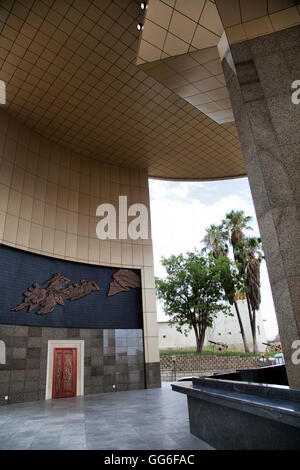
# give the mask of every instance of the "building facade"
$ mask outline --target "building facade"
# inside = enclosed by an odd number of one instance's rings
[[[224,343],[232,350],[244,351],[244,346],[237,318],[233,308],[232,310],[232,316],[226,316],[222,313],[216,317],[211,328],[207,328],[205,337],[204,346],[214,346],[210,341],[217,343]],[[168,321],[158,321],[159,339],[159,348],[163,350],[166,349],[174,349],[195,348],[196,344],[196,338],[193,330],[189,330],[187,336],[177,331],[175,325],[170,326]],[[238,304],[241,318],[244,328],[246,340],[250,351],[254,350],[248,311],[246,301],[239,301]],[[260,352],[265,352],[267,340],[264,325],[264,320],[259,310],[256,318],[257,338],[257,345]]]
[[[160,380],[152,247],[151,239],[98,240],[96,230],[97,223],[96,210],[100,202],[109,202],[118,207],[119,195],[128,196],[128,205],[141,202],[149,209],[148,179],[145,172],[120,168],[80,156],[48,141],[17,121],[6,113],[1,111],[1,257],[2,268],[0,337],[6,346],[6,365],[0,365],[1,385],[1,403],[52,398],[54,348],[72,348],[77,350],[77,395],[135,388],[159,386]],[[41,285],[57,272],[67,276],[67,280],[78,283],[82,279],[98,282],[100,290],[74,301],[64,300],[64,306],[57,304],[53,311],[37,315],[38,307],[29,313],[30,303],[16,313],[10,310],[23,302],[23,293],[37,282]],[[120,268],[135,272],[140,279],[140,287],[111,296],[107,296],[114,275]],[[124,303],[111,305],[119,297],[124,297]],[[71,284],[64,280],[61,289]],[[105,305],[97,297],[101,292]],[[92,308],[90,321],[86,313]],[[135,298],[128,299],[135,290]]]
[[[53,376],[63,385],[65,378],[69,388],[66,393],[77,394],[160,386],[159,353],[155,298],[148,183],[148,177],[181,180],[208,180],[248,176],[256,210],[272,287],[280,334],[290,385],[300,387],[298,367],[293,358],[295,344],[300,340],[299,285],[299,167],[300,121],[299,90],[300,12],[298,2],[287,0],[225,0],[177,1],[149,0],[143,12],[137,0],[2,0],[0,7],[0,232],[2,277],[0,287],[1,308],[0,319],[1,362],[0,367],[0,403],[50,398],[55,390]],[[128,235],[130,222],[138,231],[138,205],[146,209],[149,232],[145,238]],[[102,217],[116,222],[107,238],[98,236],[97,227]]]

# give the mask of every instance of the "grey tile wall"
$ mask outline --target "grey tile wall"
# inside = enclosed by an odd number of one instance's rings
[[[46,328],[0,325],[0,338],[6,343],[6,365],[0,365],[0,405],[8,402],[3,398],[7,395],[9,399],[8,403],[14,403],[39,400],[44,400],[46,392],[46,382],[47,362],[48,340],[80,339],[84,341],[84,394],[93,394],[105,392],[119,391],[145,388],[145,375],[143,337],[142,330],[118,330]]]

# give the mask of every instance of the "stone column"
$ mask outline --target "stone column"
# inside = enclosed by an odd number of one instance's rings
[[[295,351],[295,340],[300,340],[300,104],[292,103],[292,83],[296,80],[300,80],[300,26],[291,28],[231,45],[222,63],[231,100],[256,212],[269,274],[290,387],[300,388],[300,365],[296,365],[292,356]]]

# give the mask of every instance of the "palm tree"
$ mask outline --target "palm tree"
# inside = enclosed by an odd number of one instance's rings
[[[244,211],[241,210],[239,211],[232,210],[231,212],[227,213],[225,219],[223,223],[230,232],[231,234],[231,243],[233,248],[233,252],[234,258],[237,262],[241,264],[243,263],[243,259],[240,258],[240,250],[238,250],[238,246],[242,241],[244,237],[244,230],[252,230],[251,226],[248,225],[252,218],[249,216],[245,216]]]
[[[249,352],[249,348],[247,342],[245,333],[236,298],[236,293],[235,284],[232,273],[230,269],[230,261],[227,255],[228,251],[228,246],[227,242],[229,237],[229,232],[225,223],[218,225],[212,224],[210,227],[206,229],[206,235],[202,241],[205,246],[204,250],[209,249],[215,259],[223,259],[222,268],[221,283],[227,299],[231,305],[234,305],[238,320],[243,341],[245,352]]]
[[[227,242],[228,236],[228,230],[224,224],[216,225],[212,224],[209,228],[206,228],[206,234],[202,241],[205,246],[204,250],[209,249],[212,253],[214,257],[218,257],[221,254],[228,254],[228,246]]]
[[[257,238],[245,238],[244,231],[253,229],[248,225],[252,218],[250,216],[246,216],[242,210],[238,211],[233,210],[226,214],[226,218],[223,222],[231,234],[231,246],[232,244],[234,258],[238,265],[241,276],[245,276],[247,290],[246,295],[249,317],[253,341],[253,350],[256,354],[258,350],[256,339],[256,310],[258,310],[260,302],[260,288],[259,277],[260,269],[259,267],[262,256],[260,253],[258,260],[255,257],[255,253],[261,246],[261,241]]]
[[[258,351],[256,336],[256,312],[259,308],[261,302],[260,283],[260,264],[263,258],[261,250],[261,239],[254,237],[244,237],[237,245],[235,249],[236,255],[240,261],[239,265],[240,271],[245,276],[246,296],[248,309],[253,341],[253,350],[256,354]]]
[[[259,308],[261,302],[260,281],[260,264],[263,258],[261,251],[260,253],[261,245],[261,240],[257,238],[247,238],[246,241],[246,254],[247,258],[245,270],[246,278],[247,294],[252,311],[252,316],[251,325],[253,338],[254,352],[258,352],[258,349],[256,339],[256,312]],[[257,253],[257,257],[255,256]]]

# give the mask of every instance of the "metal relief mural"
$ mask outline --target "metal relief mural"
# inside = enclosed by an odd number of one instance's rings
[[[96,265],[76,262],[49,257],[10,247],[0,244],[0,264],[1,272],[0,295],[0,324],[64,328],[138,329],[143,328],[142,300],[141,291],[141,274],[139,269],[128,269]]]
[[[119,269],[113,276],[114,280],[110,283],[110,287],[107,296],[112,296],[119,293],[123,291],[128,291],[132,288],[137,288],[141,286],[140,280],[139,276],[131,270],[127,269]]]
[[[38,307],[42,307],[35,314],[43,315],[52,312],[57,305],[64,306],[64,301],[69,300],[71,301],[79,299],[88,295],[93,291],[100,290],[99,286],[93,281],[80,280],[80,284],[75,283],[67,285],[71,281],[60,273],[56,273],[48,280],[42,283],[49,286],[46,288],[41,288],[38,283],[33,283],[31,287],[25,292],[23,294],[25,298],[24,302],[13,308],[11,308],[11,311],[18,311],[27,307],[29,312],[30,312]]]

